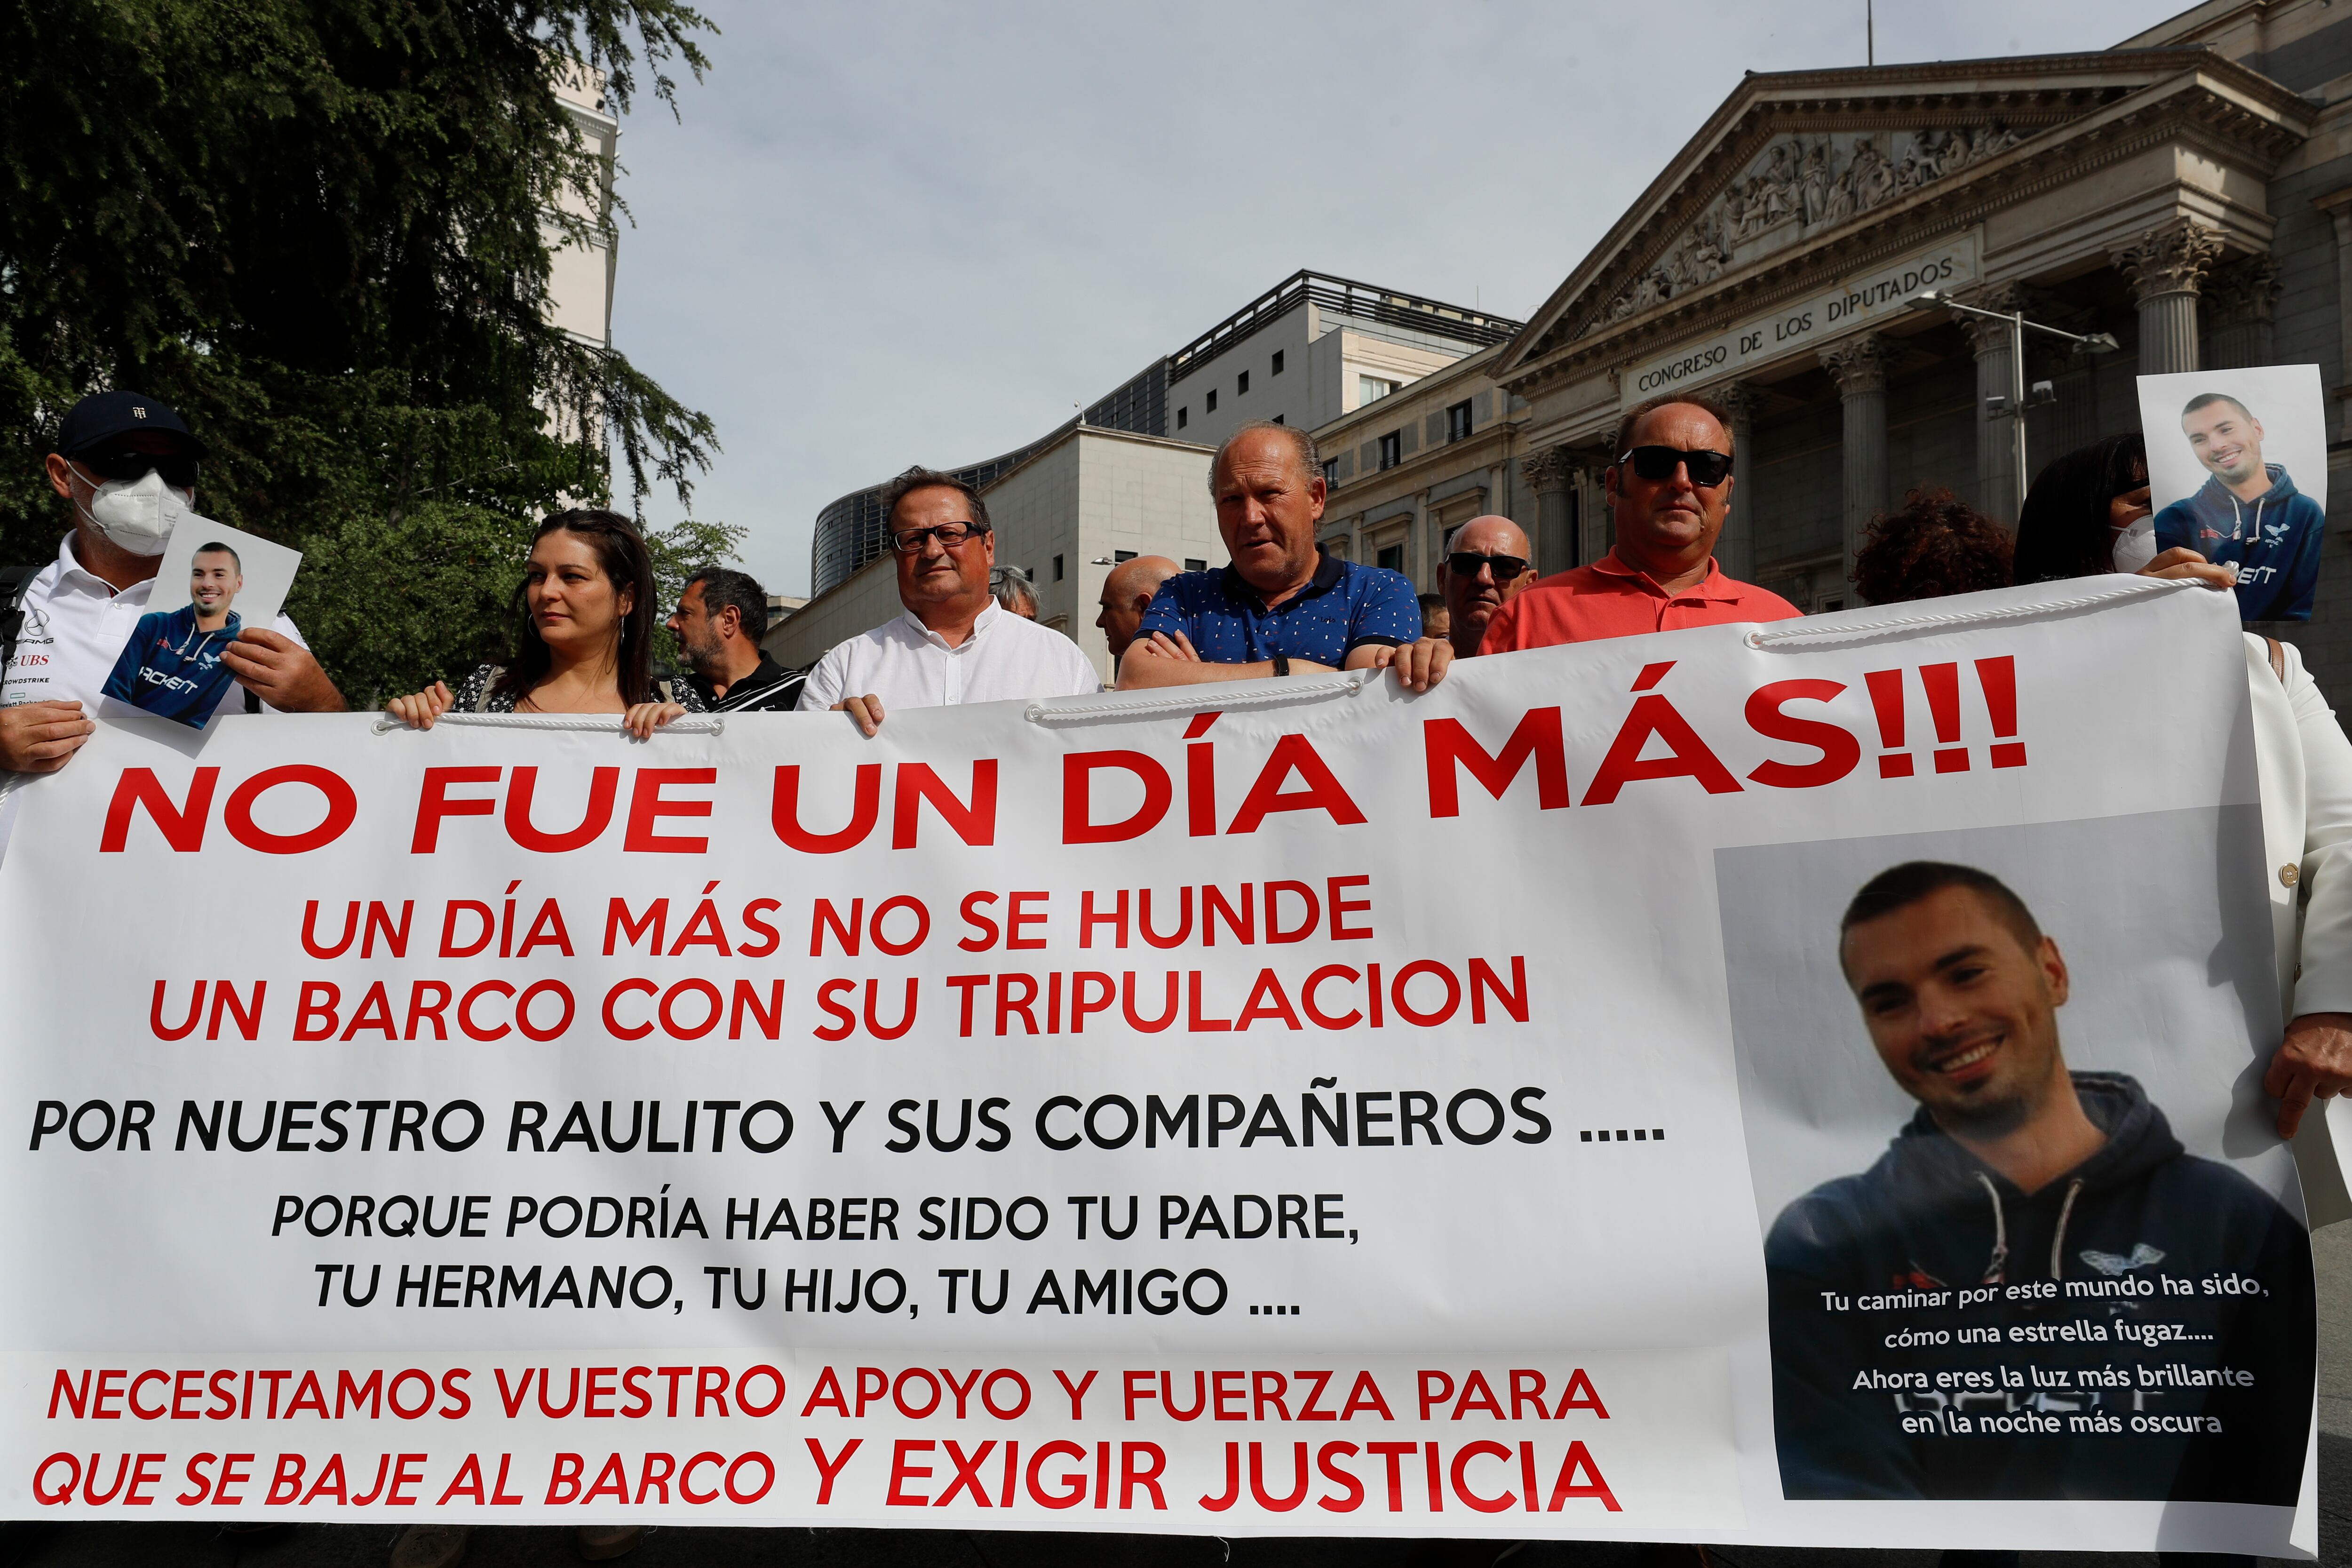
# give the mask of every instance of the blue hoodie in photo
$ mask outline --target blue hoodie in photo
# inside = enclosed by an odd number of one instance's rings
[[[2103,1146],[2072,1171],[2029,1194],[1979,1159],[1921,1110],[1869,1171],[1826,1183],[1786,1205],[1766,1240],[1777,1442],[1784,1495],[1792,1499],[2173,1500],[2293,1506],[2298,1494],[2313,1398],[2315,1311],[2309,1236],[2282,1204],[2226,1163],[2189,1154],[2135,1079],[2117,1073],[2073,1073],[2084,1113],[2106,1136]]]
[[[221,661],[222,651],[240,635],[241,617],[232,610],[224,627],[207,631],[198,629],[194,605],[169,612],[152,612],[141,617],[102,689],[102,695],[130,702],[143,710],[200,729],[207,722],[235,678]]]
[[[2271,489],[2250,501],[2241,500],[2215,475],[2193,495],[2165,508],[2153,521],[2158,551],[2181,546],[2191,547],[2211,563],[2234,563],[2240,571],[2236,589],[2242,620],[2306,620],[2311,616],[2324,539],[2325,515],[2318,502],[2296,489],[2281,465],[2267,464]]]

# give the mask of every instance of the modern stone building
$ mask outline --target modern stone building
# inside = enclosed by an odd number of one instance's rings
[[[1997,518],[2013,520],[2018,482],[2011,417],[1985,401],[2011,390],[2007,327],[1905,302],[1927,288],[2082,334],[2112,333],[2121,350],[2088,357],[2029,335],[2025,380],[2051,387],[2026,413],[2026,471],[2100,436],[2137,428],[2137,374],[2257,363],[2316,362],[2346,408],[2332,416],[2341,437],[2352,429],[2352,19],[2325,0],[2213,0],[2107,52],[1749,76],[1505,348],[1453,374],[1477,376],[1514,401],[1518,476],[1534,493],[1544,569],[1592,559],[1611,542],[1598,481],[1621,411],[1666,389],[1700,389],[1732,406],[1741,462],[1723,563],[1812,610],[1842,606],[1856,536],[1911,484],[1945,484]],[[2331,691],[2352,691],[2352,545],[2332,530],[2316,621],[2290,629]],[[2331,516],[2352,517],[2351,441],[2332,452]]]
[[[1308,429],[1400,391],[1465,356],[1507,342],[1522,324],[1472,309],[1301,270],[1085,409],[1079,418],[1020,448],[983,462],[949,470],[983,489],[1076,427],[1118,430],[1211,447],[1247,419],[1273,419]],[[881,482],[837,499],[820,511],[812,541],[812,593],[821,598],[882,552]],[[1152,552],[1178,557],[1174,550],[1155,545]]]

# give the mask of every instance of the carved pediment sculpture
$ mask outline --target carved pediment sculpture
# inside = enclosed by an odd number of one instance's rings
[[[1878,132],[1843,132],[1780,138],[1760,152],[1728,181],[1723,192],[1649,268],[1589,317],[1575,335],[1580,337],[1717,279],[1727,270],[1751,258],[1787,226],[1794,225],[1799,237],[1837,225],[2004,153],[2023,140],[2024,132],[1991,122],[1971,128],[1895,132],[1883,145]]]

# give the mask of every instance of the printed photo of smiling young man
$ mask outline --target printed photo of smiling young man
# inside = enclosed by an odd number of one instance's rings
[[[2210,562],[2233,565],[2242,620],[2306,620],[2312,613],[2326,526],[2323,502],[2299,490],[2284,464],[2266,460],[2264,425],[2239,396],[2226,391],[2206,390],[2190,398],[2180,415],[2180,429],[2189,450],[2210,477],[2195,492],[2161,509],[2153,521],[2158,551],[2187,546]]]
[[[233,675],[220,657],[243,629],[240,616],[232,606],[244,585],[239,553],[227,543],[213,542],[197,548],[191,559],[188,605],[174,610],[152,612],[141,617],[102,689],[102,695],[126,701],[149,711],[200,729],[210,718]]]
[[[2190,1155],[2132,1076],[2068,1068],[2056,1024],[2073,983],[2058,946],[2009,887],[1979,868],[1919,860],[1882,871],[1853,895],[1838,930],[1840,965],[1879,1060],[1919,1110],[1867,1172],[1826,1182],[1785,1206],[1767,1237],[1777,1447],[1789,1498],[2168,1500],[2293,1505],[2296,1498],[2311,1411],[2313,1313],[2308,1233],[2281,1204],[2227,1164]]]

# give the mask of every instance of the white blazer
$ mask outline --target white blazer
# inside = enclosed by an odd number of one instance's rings
[[[2273,670],[2268,639],[2248,633],[2245,647],[2283,1019],[2317,1012],[2352,1012],[2352,746],[2294,647],[2284,643],[2284,680]],[[2314,1227],[2352,1217],[2352,1184],[2339,1154],[2352,1149],[2352,1099],[2316,1102],[2293,1143]]]

